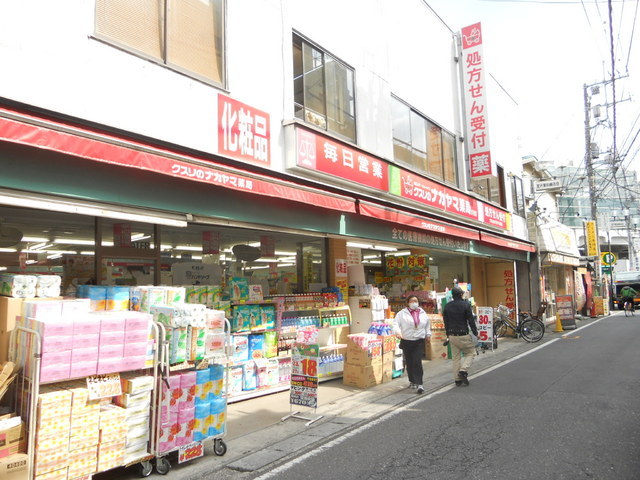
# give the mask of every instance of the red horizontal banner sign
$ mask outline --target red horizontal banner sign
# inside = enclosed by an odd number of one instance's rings
[[[319,190],[301,187],[291,183],[263,177],[249,176],[248,172],[225,168],[207,160],[208,165],[197,164],[186,160],[206,161],[180,154],[185,160],[180,160],[167,156],[94,139],[83,136],[0,116],[0,140],[31,146],[110,164],[139,169],[170,176],[200,182],[244,192],[284,199],[345,212],[355,212],[355,201],[350,198],[326,194]],[[128,143],[135,147],[152,148],[164,154],[178,155],[172,152],[88,130],[72,127],[79,132],[92,135],[98,134],[104,139]],[[20,114],[24,117],[46,122],[62,128],[71,128],[67,125]],[[0,115],[8,113],[16,114],[4,109],[0,109]]]
[[[344,144],[303,129],[296,128],[296,164],[300,167],[332,175],[351,182],[384,191],[388,191],[388,167],[387,163]]]
[[[435,233],[463,238],[467,240],[479,240],[480,237],[479,232],[473,230],[460,227],[442,222],[434,221],[425,217],[418,216],[397,210],[389,209],[372,204],[361,202],[359,206],[359,212],[363,215],[400,224],[406,227],[413,227],[429,231]]]
[[[530,244],[493,235],[482,232],[480,234],[480,242],[486,243],[515,250],[531,252],[535,252],[536,250],[535,246]]]

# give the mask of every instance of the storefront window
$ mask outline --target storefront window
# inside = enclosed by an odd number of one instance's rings
[[[497,166],[497,176],[481,179],[471,179],[471,190],[482,197],[494,203],[506,208],[506,199],[504,181],[504,170],[501,166]]]
[[[511,176],[512,182],[512,196],[514,213],[518,214],[520,216],[525,217],[525,206],[523,192],[523,185],[521,177]]]

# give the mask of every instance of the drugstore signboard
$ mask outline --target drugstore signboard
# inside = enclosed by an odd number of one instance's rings
[[[388,191],[388,163],[366,154],[348,145],[300,128],[296,128],[296,165],[306,169],[336,176],[344,180],[383,191]]]
[[[270,118],[269,114],[219,93],[218,98],[218,149],[220,154],[250,163],[266,167],[270,167]]]

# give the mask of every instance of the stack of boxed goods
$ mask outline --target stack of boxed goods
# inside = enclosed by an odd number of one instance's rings
[[[168,386],[163,382],[162,393],[159,453],[167,453],[195,441],[200,441],[223,433],[225,428],[226,400],[223,395],[224,373],[224,366],[215,364],[205,369],[181,372],[167,378]]]
[[[150,437],[150,413],[151,395],[154,388],[154,378],[151,376],[137,376],[127,375],[121,379],[123,394],[115,398],[114,403],[125,409],[125,418],[128,429],[126,434],[125,451],[125,464],[130,463],[145,456],[148,450],[147,444]]]
[[[441,314],[428,314],[431,327],[431,336],[430,341],[427,341],[425,345],[425,358],[428,360],[439,360],[446,359],[448,355],[447,347],[443,346],[443,344],[447,337],[445,331],[443,318]]]
[[[343,379],[343,384],[362,388],[366,388],[381,383],[383,379],[383,341],[378,339],[378,334],[352,334],[347,336],[347,344],[346,361],[344,366]]]
[[[149,413],[153,376],[130,376],[122,380],[123,394],[115,398],[116,404],[109,398],[90,401],[89,392],[83,382],[72,382],[43,387],[38,397],[34,473],[37,480],[56,478],[72,480],[108,470],[139,460],[148,455],[149,425]]]
[[[206,306],[199,304],[185,304],[163,305],[158,304],[149,308],[155,321],[164,325],[166,329],[166,339],[169,345],[170,356],[169,363],[173,364],[204,359],[206,354],[207,330],[208,318]]]
[[[0,276],[0,295],[11,297],[29,298],[30,297],[56,297],[60,295],[61,281],[61,277],[57,275],[30,275],[3,273]]]
[[[128,287],[126,286],[105,286],[79,285],[76,294],[77,298],[86,298],[90,300],[90,311],[120,311],[127,310],[149,312],[150,307],[156,304],[167,304],[171,305],[176,304],[183,303],[185,299],[185,287],[149,286]]]
[[[231,327],[232,332],[244,332],[270,330],[275,328],[276,314],[276,307],[273,305],[235,305],[233,308]]]
[[[382,341],[383,359],[383,374],[382,381],[385,382],[391,381],[393,377],[393,373],[395,369],[396,347],[396,338],[394,334],[389,334],[377,337]]]
[[[149,351],[153,351],[153,342],[149,339],[152,316],[148,314],[127,311],[104,313],[89,313],[89,301],[79,300],[24,300],[22,311],[25,313],[18,319],[18,324],[39,332],[42,342],[42,355],[40,373],[40,383],[47,383],[97,374],[103,374],[131,370],[142,369],[147,366]],[[18,338],[17,353],[17,364],[23,368],[26,375],[30,377],[32,365],[30,360],[34,346],[29,335],[22,335]]]

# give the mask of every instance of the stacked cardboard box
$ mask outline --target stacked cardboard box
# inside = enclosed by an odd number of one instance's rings
[[[343,384],[353,386],[360,388],[366,388],[383,382],[383,343],[373,334],[354,334],[347,337],[347,346],[346,357],[343,374]]]
[[[71,411],[73,394],[69,391],[61,388],[43,387],[38,397],[37,416],[36,448],[35,452],[34,469],[35,478],[39,480],[45,476],[62,477],[67,478],[67,473],[69,461],[69,441],[71,429]]]
[[[378,336],[378,338],[382,341],[383,348],[382,381],[383,383],[391,381],[393,377],[394,363],[396,352],[396,339],[395,335]]]
[[[0,362],[8,361],[9,341],[11,332],[14,328],[16,323],[16,318],[20,316],[24,298],[18,298],[4,297],[0,296]]]
[[[447,347],[443,346],[443,344],[447,337],[445,329],[432,329],[432,333],[430,341],[425,344],[425,356],[427,360],[440,360],[447,359],[448,354]]]

